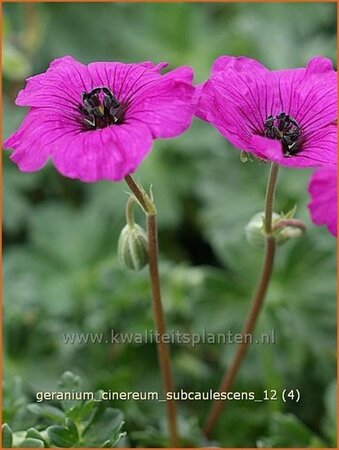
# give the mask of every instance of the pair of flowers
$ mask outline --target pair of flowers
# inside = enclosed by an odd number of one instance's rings
[[[135,170],[151,149],[153,139],[174,137],[184,132],[189,126],[194,115],[212,124],[236,147],[261,159],[294,168],[316,167],[309,187],[312,199],[309,207],[313,221],[319,225],[327,225],[331,233],[336,235],[337,89],[336,73],[328,59],[319,56],[310,60],[306,68],[270,71],[256,61],[243,57],[222,56],[215,61],[208,81],[197,87],[193,87],[193,70],[182,66],[163,75],[159,72],[168,64],[146,62],[135,64],[100,62],[84,65],[68,56],[53,61],[46,72],[29,78],[26,87],[18,94],[16,105],[31,107],[19,129],[4,142],[4,147],[14,149],[11,158],[22,171],[35,171],[43,167],[50,157],[61,175],[89,182],[104,180],[119,181]]]

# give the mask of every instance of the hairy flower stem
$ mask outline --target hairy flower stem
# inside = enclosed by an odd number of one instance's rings
[[[275,239],[272,235],[272,218],[278,169],[278,165],[272,162],[267,186],[265,202],[264,230],[266,235],[265,244],[265,253],[262,271],[252,301],[249,313],[242,331],[243,338],[237,349],[233,359],[229,368],[225,373],[219,387],[219,392],[229,392],[238,373],[248,348],[248,339],[245,339],[245,336],[253,333],[265,296],[270,280],[273,268],[276,245]],[[206,437],[209,437],[216,425],[220,415],[225,405],[225,401],[215,400],[210,410],[205,423],[204,430]]]
[[[130,189],[140,204],[142,208],[145,212],[147,215],[148,211],[148,210],[144,194],[135,182],[131,176],[132,175],[126,175],[125,180]]]
[[[270,169],[269,177],[267,185],[265,200],[264,223],[264,228],[265,234],[269,236],[272,232],[272,219],[274,203],[275,193],[277,180],[278,170],[279,166],[275,163],[272,163]]]
[[[282,228],[288,227],[292,227],[297,228],[303,232],[304,234],[306,231],[306,225],[300,220],[291,218],[289,219],[281,219],[273,225],[272,230],[273,228],[273,232],[278,230]]]
[[[126,217],[126,223],[130,226],[128,227],[133,228],[135,224],[134,215],[134,205],[136,202],[135,198],[132,195],[128,200],[126,206],[126,213],[125,211]]]
[[[162,340],[166,330],[165,322],[162,304],[159,273],[158,266],[158,236],[156,216],[156,210],[152,199],[144,192],[139,187],[129,174],[125,180],[146,214],[147,220],[148,245],[149,257],[149,270],[151,286],[153,311],[156,328],[160,338],[157,344],[158,358],[162,376],[164,391],[165,393],[174,391],[174,385],[171,371],[169,345]],[[170,438],[170,446],[174,448],[179,448],[179,443],[177,427],[176,410],[175,401],[166,401],[168,423]]]

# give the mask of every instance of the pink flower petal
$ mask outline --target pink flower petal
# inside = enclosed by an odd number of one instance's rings
[[[74,136],[66,136],[65,139],[58,141],[57,148],[54,149],[52,159],[55,166],[61,174],[70,178],[77,178],[85,182],[94,182],[100,180],[118,181],[124,178],[127,174],[133,173],[151,149],[152,145],[152,137],[147,127],[142,124],[123,125],[108,127],[90,132],[80,133]]]
[[[311,196],[311,201],[308,206],[309,208],[312,220],[318,226],[326,225],[332,235],[337,236],[337,166],[318,169],[312,176],[309,186],[309,192]]]
[[[6,148],[13,148],[16,150],[12,153],[11,158],[18,166],[20,170],[29,172],[41,169],[46,163],[57,141],[67,136],[76,134],[76,127],[65,121],[62,117],[58,117],[53,111],[46,111],[42,114],[40,109],[32,107],[29,111],[21,125],[17,131],[4,141],[3,146]]]
[[[16,105],[21,106],[54,107],[59,110],[61,109],[74,110],[81,100],[81,92],[92,90],[92,82],[85,65],[78,62],[69,56],[58,59],[51,63],[49,69],[44,73],[28,78],[26,87],[20,91],[16,100]]]
[[[135,120],[147,124],[155,138],[167,138],[175,136],[185,131],[190,125],[195,109],[193,98],[195,89],[192,85],[193,73],[191,68],[185,67],[181,67],[168,73],[153,83],[151,83],[144,89],[136,93],[126,116],[127,122]]]
[[[318,56],[311,58],[307,65],[306,70],[306,74],[309,75],[317,74],[322,73],[327,73],[332,74],[333,72],[333,65],[331,60],[327,58],[319,56]]]

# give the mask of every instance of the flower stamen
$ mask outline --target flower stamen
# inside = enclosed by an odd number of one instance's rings
[[[124,106],[121,104],[107,87],[98,87],[89,92],[82,92],[82,104],[79,104],[79,110],[83,116],[81,122],[84,126],[85,130],[91,130],[104,128],[115,124],[117,125],[122,123],[124,118]]]
[[[275,116],[269,115],[264,123],[264,133],[266,137],[273,139],[277,139],[281,141],[283,150],[284,157],[290,157],[296,155],[300,151],[301,147],[301,136],[302,134],[301,129],[298,123],[294,118],[287,114],[282,112]]]

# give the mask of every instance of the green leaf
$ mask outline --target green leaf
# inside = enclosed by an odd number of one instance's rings
[[[61,423],[65,420],[65,416],[64,412],[57,408],[53,406],[49,405],[41,405],[34,403],[27,405],[27,408],[36,415],[44,417],[52,421],[57,423]]]
[[[26,439],[20,443],[19,447],[22,448],[43,448],[44,446],[44,442],[41,440],[32,438],[28,438]]]
[[[326,435],[329,439],[333,447],[336,447],[337,437],[336,427],[337,421],[337,384],[335,380],[326,388],[324,403],[325,403],[325,412],[323,420],[323,429]]]
[[[57,384],[61,391],[66,392],[80,392],[81,388],[81,381],[80,377],[76,375],[69,371],[66,371],[62,376],[60,382]],[[76,407],[81,407],[82,403],[82,400],[73,399],[75,400],[69,399],[71,400],[61,400],[61,405],[65,412],[69,411]]]
[[[78,432],[74,424],[68,423],[67,427],[56,426],[52,426],[47,429],[47,433],[52,443],[53,444],[59,447],[67,448],[76,446],[78,442],[79,438]]]
[[[39,440],[43,442],[44,446],[44,447],[48,447],[48,445],[47,443],[40,433],[35,428],[32,428],[28,429],[26,434],[26,438],[31,438]]]
[[[16,376],[12,378],[6,377],[3,384],[3,422],[13,424],[16,417],[21,416],[25,413],[27,400],[25,393],[24,395],[22,379]]]
[[[12,431],[8,424],[6,424],[6,423],[2,425],[2,447],[7,448],[11,448],[13,440]]]
[[[84,404],[74,406],[73,408],[67,411],[67,416],[71,419],[76,422],[79,421],[83,421],[90,416],[91,413],[93,413],[94,409],[97,405],[97,402],[94,400],[89,400],[83,403]]]
[[[99,447],[103,446],[103,444],[107,445],[107,441],[110,441],[111,446],[116,445],[121,438],[124,434],[121,431],[123,424],[123,417],[122,413],[118,410],[110,408],[104,410],[100,408],[97,414],[93,419],[91,425],[87,428],[83,434],[83,438],[86,446]]]
[[[256,445],[261,448],[275,448],[279,447],[292,448],[300,448],[311,447],[311,443],[316,443],[318,447],[326,447],[325,443],[302,423],[298,418],[291,414],[272,413],[271,417],[270,428],[270,437],[259,439]]]

